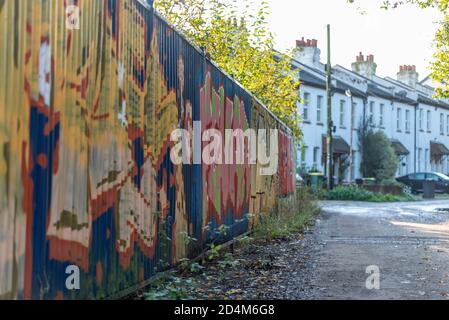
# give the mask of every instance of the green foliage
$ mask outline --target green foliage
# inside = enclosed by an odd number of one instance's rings
[[[364,177],[374,177],[378,183],[387,180],[393,179],[399,164],[399,160],[391,144],[391,141],[383,131],[374,132],[370,129],[366,130],[361,129],[359,132],[361,144],[363,145],[363,150],[361,166],[361,170]]]
[[[436,34],[435,41],[436,52],[434,54],[434,59],[431,64],[432,74],[432,78],[437,82],[442,84],[442,86],[436,89],[436,97],[448,99],[449,97],[449,81],[448,83],[449,75],[449,15],[445,14],[444,18],[440,25],[440,27]]]
[[[316,202],[316,198],[312,194],[309,188],[304,187],[297,191],[297,197],[298,209],[293,211],[284,211],[261,217],[260,223],[256,227],[253,234],[257,237],[265,237],[269,239],[278,238],[282,238],[302,232],[313,220],[320,210]]]
[[[369,201],[373,198],[373,193],[362,188],[354,186],[339,186],[329,191],[326,196],[327,200],[333,200],[354,201]]]
[[[410,195],[405,194],[401,195],[393,195],[389,194],[385,195],[371,192],[365,189],[354,186],[339,186],[328,192],[327,193],[325,198],[328,200],[351,201],[379,202],[393,202],[414,201],[414,198]]]
[[[222,248],[222,246],[220,245],[215,245],[213,242],[210,246],[210,251],[208,256],[208,260],[211,261],[219,257],[220,256],[220,252]]]
[[[191,273],[200,273],[204,268],[203,266],[196,262],[195,262],[190,265],[190,269]]]
[[[160,283],[154,283],[152,287],[145,293],[145,300],[185,300],[189,299],[189,292],[188,288],[194,285],[192,279],[184,279],[176,277],[172,277],[169,283],[166,282],[166,280],[162,280]]]
[[[237,260],[233,258],[235,257],[229,252],[225,254],[222,260],[218,261],[218,265],[220,269],[224,270],[233,269],[237,268],[240,264],[241,263]]]
[[[301,137],[300,123],[297,108],[299,82],[298,77],[298,70],[292,72],[291,65],[293,51],[275,56],[274,43],[273,37],[267,26],[269,8],[266,2],[260,2],[249,0],[234,1],[216,0],[205,1],[199,0],[155,0],[154,7],[198,46],[204,49],[205,53],[223,70],[238,81],[252,93],[286,124],[290,127],[297,138]]]
[[[445,11],[448,9],[449,1],[449,0],[396,0],[392,1],[388,0],[383,0],[378,2],[380,2],[380,8],[385,9],[394,9],[398,8],[402,5],[407,4],[413,4],[417,5],[422,8],[427,8],[431,7],[436,8],[441,11]],[[356,0],[347,0],[348,3],[353,4],[359,2]]]

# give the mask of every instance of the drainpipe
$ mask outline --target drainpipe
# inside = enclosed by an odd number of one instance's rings
[[[368,104],[368,98],[366,97],[364,98],[363,99],[363,107],[362,126],[362,136],[365,137],[366,131],[366,108]],[[360,147],[361,167],[363,167],[363,162],[365,161],[364,156],[364,151],[365,147],[363,144],[366,142],[363,140],[361,141],[360,142]],[[361,170],[362,178],[365,178],[365,170]]]
[[[414,171],[416,174],[417,170],[417,132],[417,120],[418,108],[418,104],[416,104],[415,107],[414,114],[415,112],[414,121]]]

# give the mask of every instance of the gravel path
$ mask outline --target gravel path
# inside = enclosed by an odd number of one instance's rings
[[[171,285],[176,293],[181,292],[180,298],[187,299],[449,299],[449,200],[424,202],[396,203],[321,202],[323,212],[316,222],[314,227],[301,236],[268,242],[259,241],[235,250],[233,255],[221,261],[210,263],[197,274],[187,273],[172,273],[171,278]],[[366,281],[369,276],[367,267],[378,268],[379,289],[367,290]],[[155,288],[155,292],[168,287],[166,282]]]

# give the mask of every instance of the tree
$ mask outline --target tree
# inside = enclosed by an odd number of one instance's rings
[[[434,58],[431,64],[432,73],[432,77],[435,81],[439,82],[443,86],[436,88],[436,97],[449,99],[449,81],[448,83],[449,75],[449,15],[445,14],[444,20],[441,22],[441,26],[437,32],[435,40],[436,51],[433,56]]]
[[[449,14],[448,10],[449,6],[449,0],[409,0],[395,1],[383,0],[379,7],[387,10],[390,9],[395,9],[405,4],[409,4],[418,5],[421,9],[434,8],[444,13],[443,21],[440,22],[440,27],[435,37],[435,45],[436,51],[433,56],[433,60],[431,63],[431,72],[432,70],[431,78],[442,85],[436,89],[435,97],[445,99],[449,98],[449,81],[448,83],[449,75]],[[357,0],[346,0],[353,5]]]
[[[446,11],[449,5],[449,0],[398,0],[394,1],[386,0],[382,0],[380,7],[384,9],[397,8],[402,5],[407,4],[414,4],[419,6],[422,8],[428,8],[430,7],[437,8],[441,11]],[[357,2],[357,0],[347,0],[347,2],[352,4]]]
[[[204,49],[206,53],[220,68],[238,81],[252,93],[285,123],[289,126],[297,138],[301,138],[300,121],[297,109],[299,82],[298,71],[291,71],[291,63],[293,50],[285,54],[275,54],[273,37],[267,26],[268,6],[265,2],[261,2],[256,5],[250,0],[233,1],[225,0],[212,0],[208,1],[198,0],[156,0],[154,6],[157,10],[188,37],[198,46]]]
[[[361,126],[359,130],[359,140],[363,146],[361,168],[362,173],[364,177],[374,177],[378,183],[383,181],[393,179],[399,164],[399,160],[392,145],[390,140],[383,131],[379,131],[375,132],[369,128]]]

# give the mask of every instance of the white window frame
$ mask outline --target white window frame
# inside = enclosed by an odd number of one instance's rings
[[[397,131],[401,131],[401,125],[402,111],[400,107],[397,108],[396,116],[397,120],[396,125],[396,129]]]
[[[380,106],[380,112],[379,125],[380,127],[384,127],[385,123],[384,125],[384,118],[385,104],[381,103]]]
[[[306,92],[304,92],[303,99],[303,113],[302,111],[303,116],[303,120],[305,121],[309,121],[310,101],[310,93]]]
[[[428,157],[429,150],[427,149],[425,149],[424,154],[424,170],[427,171],[428,167],[429,158]]]
[[[340,108],[339,119],[339,123],[340,127],[345,127],[345,117],[346,101],[344,100],[340,100]]]
[[[356,127],[355,120],[356,122],[356,114],[357,108],[357,104],[355,101],[352,106],[351,113],[351,125],[353,129]]]
[[[308,148],[307,146],[303,146],[301,150],[301,165],[305,167],[307,164],[307,154]]]
[[[422,160],[422,148],[418,148],[418,172],[422,171],[421,170]]]
[[[440,113],[440,135],[444,135],[444,114],[442,113]]]
[[[449,115],[446,115],[446,134],[449,135]]]
[[[324,98],[322,95],[318,95],[317,98],[317,111],[316,115],[317,119],[317,123],[322,123],[322,109]]]
[[[410,133],[410,110],[406,110],[405,113],[405,129],[406,133]]]
[[[317,168],[319,163],[319,157],[320,149],[319,147],[315,147],[313,150],[313,166]]]
[[[369,111],[369,119],[370,125],[372,125],[373,126],[375,122],[375,102],[373,101],[370,102]]]
[[[424,111],[421,107],[419,110],[419,130],[423,131],[423,123]]]

